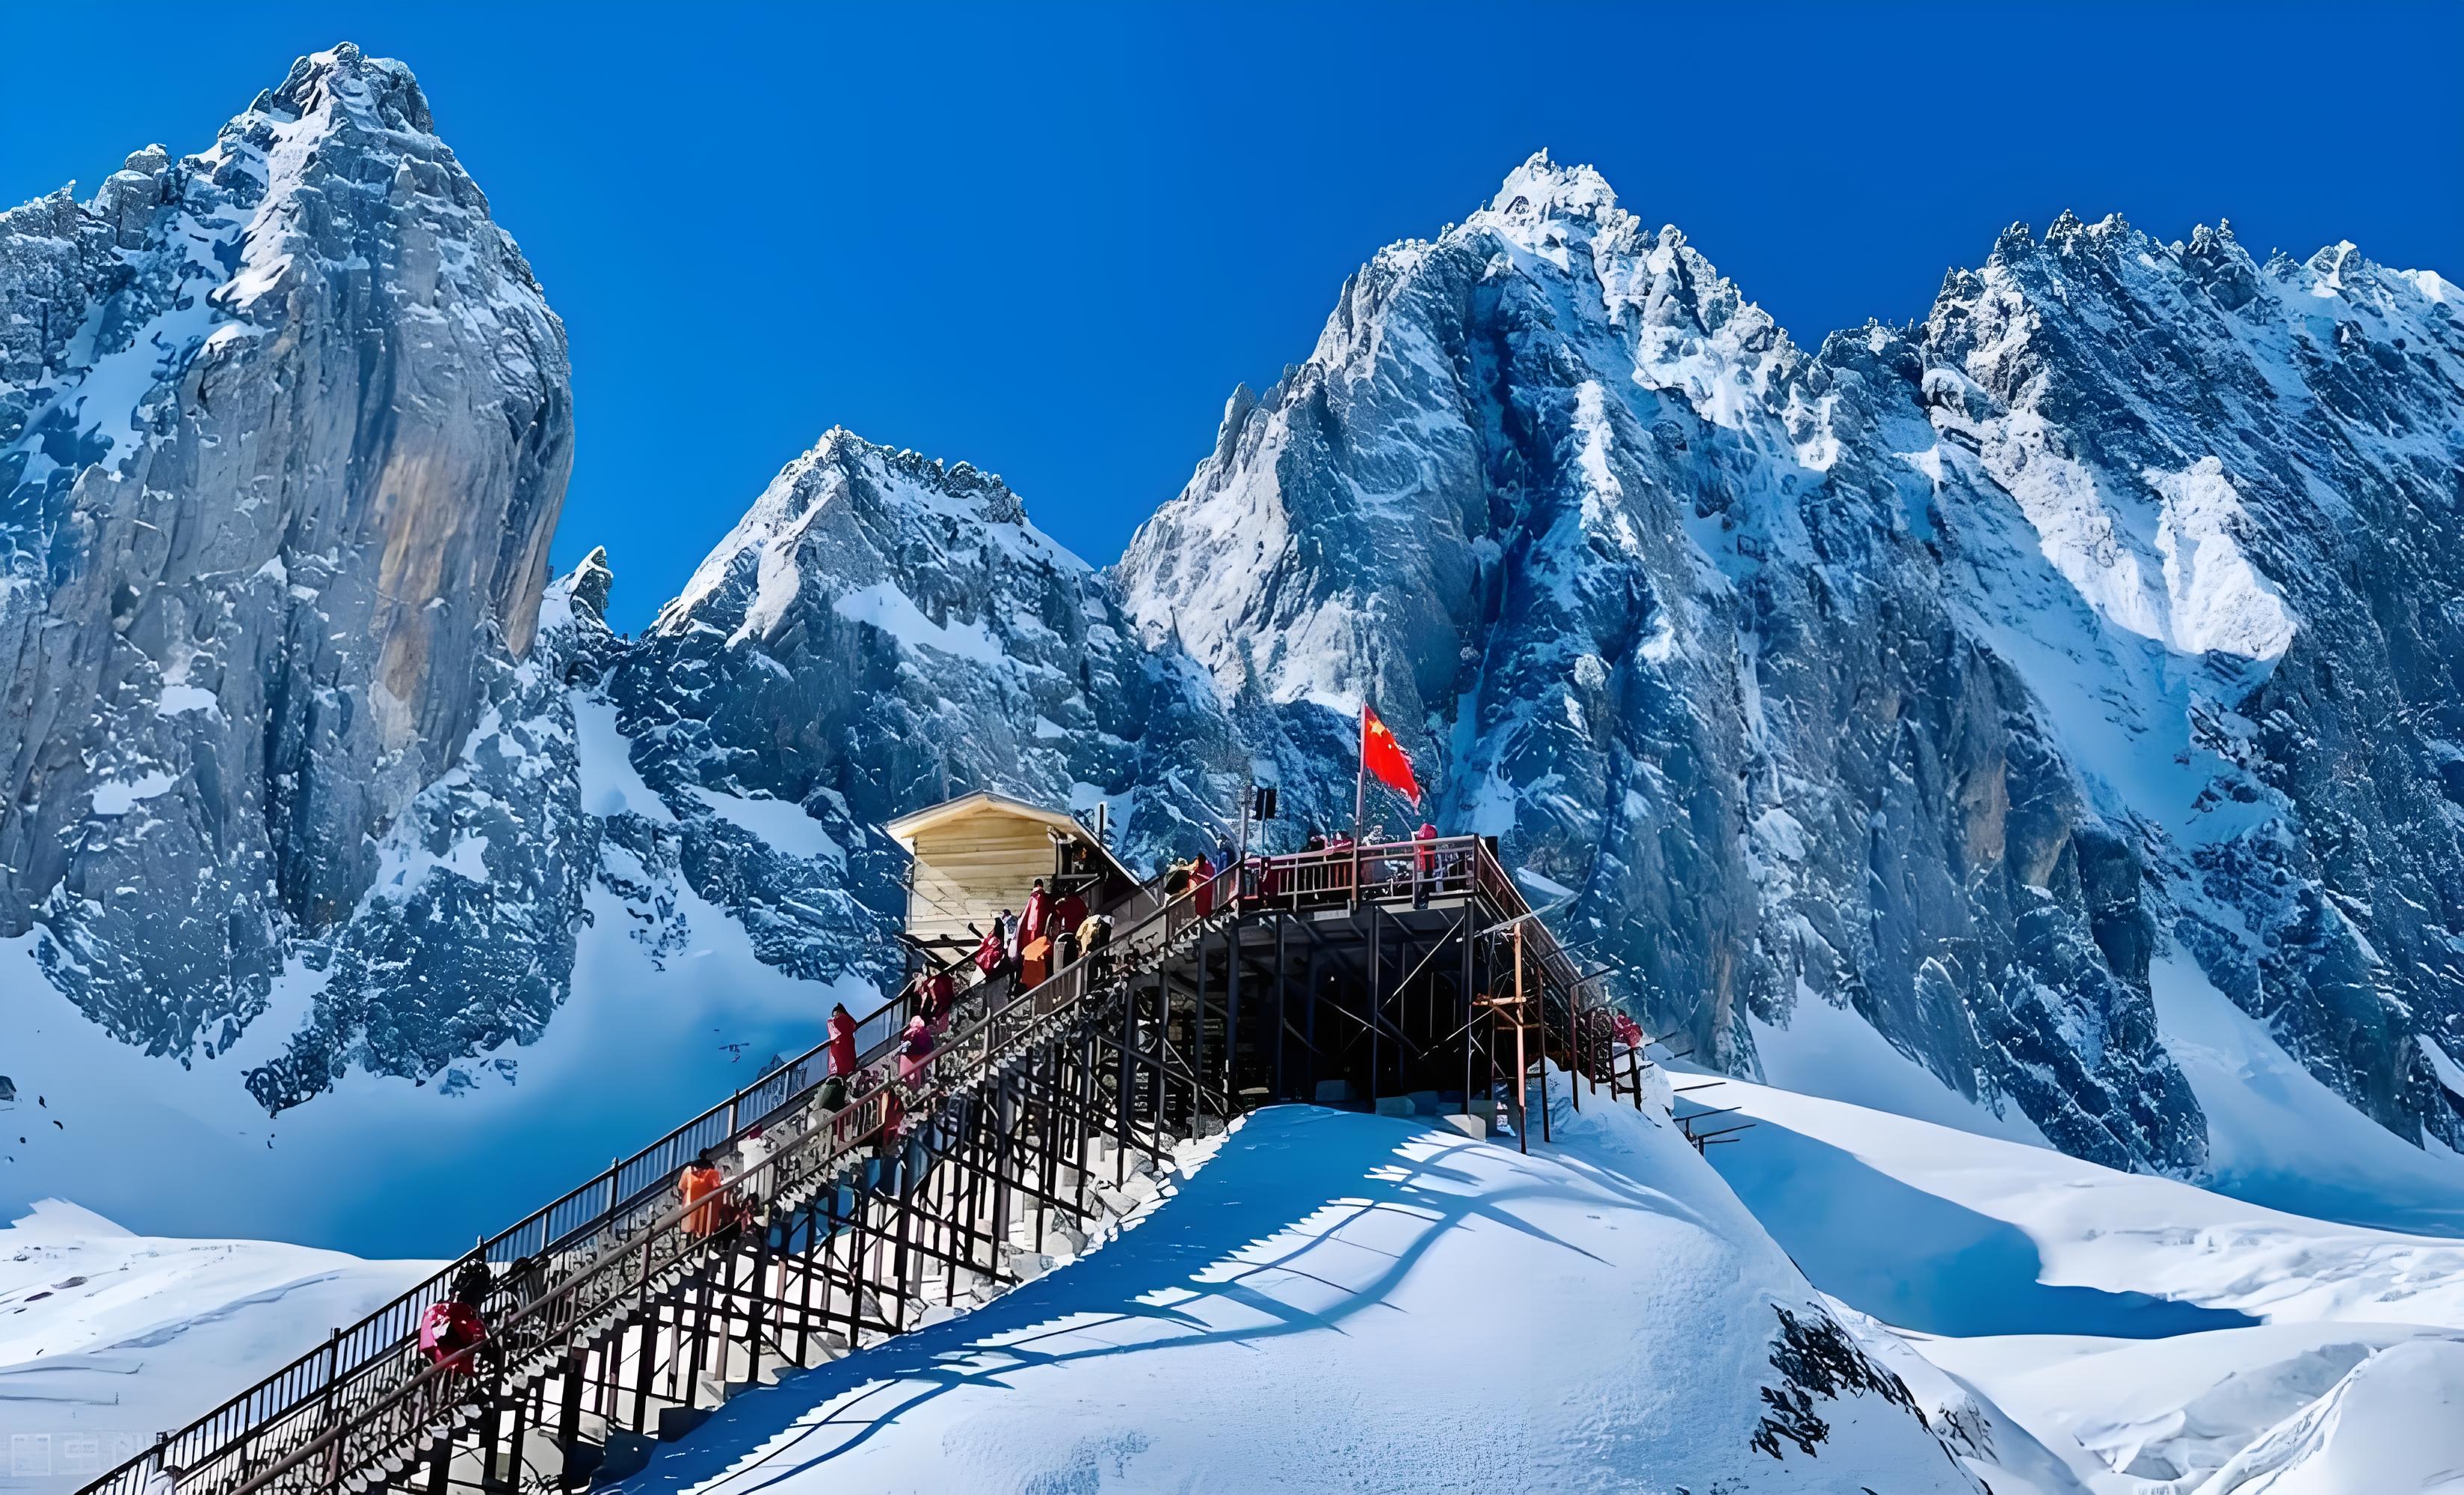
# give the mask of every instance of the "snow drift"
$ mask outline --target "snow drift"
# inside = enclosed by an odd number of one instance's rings
[[[243,1387],[321,1344],[328,1327],[351,1322],[433,1271],[431,1262],[367,1262],[340,1254],[257,1241],[173,1240],[135,1236],[84,1209],[47,1199],[0,1234],[0,1430],[11,1445],[10,1488],[62,1495],[149,1445],[155,1434],[202,1415]]]

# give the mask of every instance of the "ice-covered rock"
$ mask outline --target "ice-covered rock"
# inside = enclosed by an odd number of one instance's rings
[[[775,964],[822,978],[851,968],[886,978],[899,964],[889,936],[903,910],[903,854],[875,827],[898,814],[981,787],[1086,811],[1107,801],[1124,846],[1151,851],[1210,845],[1235,797],[1240,751],[1210,693],[1183,656],[1141,645],[1098,573],[1036,529],[1018,496],[991,473],[867,443],[839,429],[785,468],[614,670],[608,686],[646,778],[681,818],[684,863],[696,887],[742,919]]]

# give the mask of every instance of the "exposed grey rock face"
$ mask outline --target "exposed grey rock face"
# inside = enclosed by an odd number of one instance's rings
[[[874,827],[907,811],[981,787],[1087,810],[1106,799],[1133,852],[1211,843],[1215,829],[1199,809],[1228,806],[1241,753],[1203,679],[1181,658],[1138,644],[1099,575],[1032,526],[1019,498],[994,475],[869,444],[835,429],[782,472],[614,671],[609,688],[643,775],[681,822],[683,865],[695,890],[741,918],[766,960],[819,979],[851,969],[885,978],[900,967],[890,937],[903,911],[903,854]],[[771,801],[792,808],[784,822],[764,807]]]
[[[371,887],[382,833],[454,761],[490,705],[490,679],[530,649],[573,442],[564,338],[523,260],[432,124],[408,71],[345,47],[303,60],[202,154],[175,162],[149,146],[81,206],[63,192],[0,217],[0,676],[9,728],[0,750],[0,937],[41,927],[44,967],[93,1019],[125,1041],[169,1056],[214,1051],[255,1016],[290,953],[345,921]]]
[[[2065,215],[2035,244],[2022,228],[2006,234],[1982,272],[1951,275],[1923,333],[1925,404],[1968,494],[2008,498],[1998,509],[1971,500],[1962,530],[1997,526],[2030,539],[2096,625],[2076,630],[2114,662],[2089,689],[2066,667],[2032,670],[2056,714],[2103,715],[2134,746],[2083,746],[2081,767],[2161,862],[2161,917],[2208,976],[2349,1102],[2398,1132],[2464,1142],[2458,1097],[2438,1083],[2438,1060],[2464,1049],[2464,296],[2437,275],[2374,266],[2348,244],[2259,266],[2220,227],[2168,247],[2114,219],[2090,227]],[[2050,588],[1984,560],[1970,588],[1991,637],[2049,637],[2044,612],[2017,614]]]
[[[2419,1036],[2464,1043],[2456,976],[2464,876],[2453,771],[2464,357],[2452,285],[2373,268],[2346,250],[2259,268],[2220,231],[2166,247],[2117,224],[2006,238],[1985,272],[1953,275],[1925,327],[1838,335],[1809,359],[1672,231],[1646,231],[1595,175],[1540,157],[1459,230],[1385,251],[1348,284],[1313,355],[1262,396],[1235,393],[1215,452],[1134,540],[1120,569],[1129,610],[1150,641],[1184,645],[1254,737],[1333,819],[1349,815],[1352,711],[1368,696],[1439,782],[1439,822],[1504,835],[1510,858],[1580,894],[1575,918],[1630,970],[1622,991],[1705,1053],[1744,1068],[1805,1001],[1845,1004],[1963,1093],[2017,1108],[2064,1149],[2115,1164],[2191,1169],[2206,1155],[2204,1118],[2158,1028],[2150,964],[2179,950],[2345,1095],[2406,1136],[2456,1132]]]
[[[353,1069],[453,1088],[457,1063],[538,1040],[570,992],[578,937],[593,918],[585,904],[594,882],[607,887],[630,916],[637,902],[654,905],[640,916],[655,940],[673,932],[672,909],[654,906],[674,882],[673,852],[661,857],[661,837],[635,813],[588,814],[583,803],[577,714],[621,647],[603,620],[610,575],[598,551],[545,590],[532,648],[519,663],[489,650],[473,661],[482,712],[451,767],[414,797],[373,847],[378,870],[351,917],[298,948],[304,1015],[274,1058],[249,1070],[246,1085],[268,1111],[282,1111],[331,1088]],[[498,1052],[489,1062],[506,1081],[516,1078],[516,1060]],[[623,882],[628,865],[641,886]],[[629,865],[624,846],[640,846]]]

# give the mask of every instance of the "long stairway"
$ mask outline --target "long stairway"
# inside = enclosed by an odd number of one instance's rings
[[[158,1470],[174,1470],[178,1495],[247,1495],[278,1490],[524,1491],[583,1488],[638,1468],[652,1440],[678,1437],[734,1392],[915,1327],[931,1309],[968,1306],[1041,1269],[1149,1194],[1179,1135],[1157,1118],[1137,1116],[1135,1074],[1171,1061],[1139,1049],[1125,997],[1130,981],[1205,934],[1231,899],[1228,870],[1200,895],[1167,899],[1151,884],[1121,904],[1111,947],[1026,991],[972,989],[932,1057],[915,1066],[897,1057],[906,1013],[894,1002],[859,1029],[860,1069],[843,1106],[824,1109],[825,1047],[807,1053],[478,1248],[496,1272],[486,1347],[468,1368],[431,1364],[417,1345],[417,1319],[447,1288],[443,1272],[91,1485],[88,1491],[141,1495]],[[677,1170],[706,1148],[733,1145],[757,1127],[770,1154],[692,1207],[672,1188]],[[1209,1094],[1208,1110],[1228,1113],[1228,1098]]]

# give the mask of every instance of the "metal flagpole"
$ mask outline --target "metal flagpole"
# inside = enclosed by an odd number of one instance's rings
[[[1358,759],[1355,799],[1355,817],[1352,844],[1352,897],[1355,906],[1360,896],[1360,844],[1365,816],[1366,754],[1369,706],[1364,694],[1360,710],[1358,740],[1357,744]]]
[[[1355,800],[1354,842],[1357,843],[1365,818],[1366,758],[1368,707],[1364,696],[1359,719],[1358,764]]]

